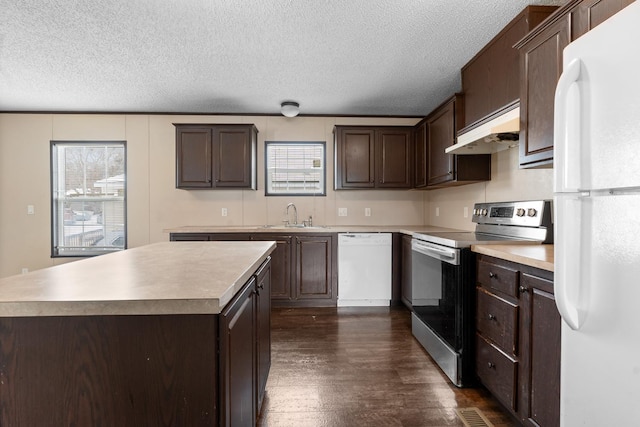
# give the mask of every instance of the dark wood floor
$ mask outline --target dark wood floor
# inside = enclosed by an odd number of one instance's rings
[[[465,426],[456,414],[455,408],[478,407],[495,426],[513,426],[517,425],[483,388],[459,389],[452,385],[411,334],[410,315],[404,307],[386,308],[313,308],[273,309],[272,326],[272,365],[259,426],[431,426]]]

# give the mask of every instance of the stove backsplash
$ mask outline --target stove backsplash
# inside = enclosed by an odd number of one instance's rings
[[[425,223],[431,225],[473,231],[476,225],[471,221],[474,203],[521,200],[544,200],[553,198],[553,169],[519,169],[518,147],[492,154],[492,181],[429,191],[425,192]]]

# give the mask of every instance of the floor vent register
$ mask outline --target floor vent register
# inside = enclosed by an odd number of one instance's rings
[[[462,421],[466,427],[495,427],[478,408],[474,407],[468,408],[457,408],[456,412],[458,416]]]

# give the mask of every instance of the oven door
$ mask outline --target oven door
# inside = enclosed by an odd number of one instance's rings
[[[443,371],[456,386],[473,385],[475,377],[474,370],[473,328],[475,279],[475,257],[469,248],[453,248],[435,244],[414,238],[412,242],[412,333]]]
[[[413,238],[412,243],[412,304],[414,313],[454,350],[459,351],[461,346],[460,337],[460,313],[462,300],[461,289],[461,249],[448,247]]]

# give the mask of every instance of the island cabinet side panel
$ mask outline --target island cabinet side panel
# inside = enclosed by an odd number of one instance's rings
[[[258,395],[257,374],[257,320],[256,280],[254,276],[229,303],[220,314],[220,390],[221,410],[220,423],[221,427],[250,426],[255,425],[257,416],[257,399]]]
[[[0,318],[0,426],[133,426],[154,425],[215,426],[219,421],[217,355],[218,315],[142,315],[138,316],[91,316]]]

